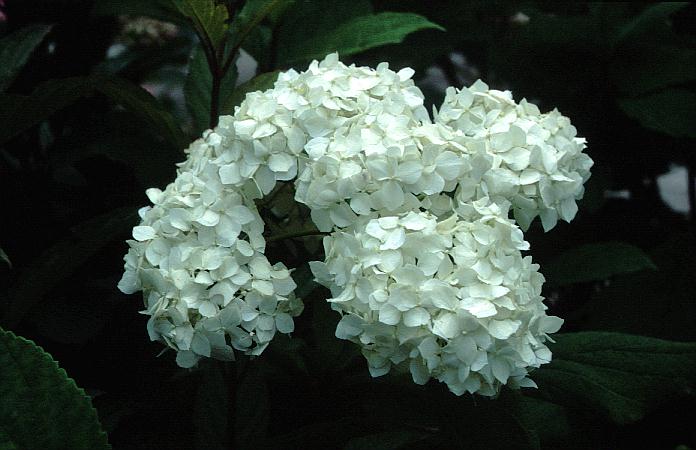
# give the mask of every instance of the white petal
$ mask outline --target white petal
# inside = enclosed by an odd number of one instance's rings
[[[191,350],[195,353],[202,356],[210,357],[211,351],[211,346],[209,340],[202,334],[198,332],[194,334],[191,345]]]
[[[180,350],[177,354],[176,361],[179,366],[183,368],[189,368],[194,367],[197,363],[199,358],[193,351],[187,350]]]
[[[338,324],[336,330],[335,334],[337,338],[342,339],[350,339],[360,334],[362,331],[363,322],[359,317],[352,315],[344,315]]]
[[[401,318],[401,314],[398,309],[390,305],[383,305],[379,312],[379,321],[385,324],[390,325],[394,325],[398,324]]]
[[[404,314],[404,323],[406,326],[413,327],[429,324],[430,320],[430,314],[424,308],[420,307],[416,307],[408,311]]]
[[[498,339],[507,339],[517,331],[521,325],[521,321],[511,320],[491,320],[488,325],[488,329],[491,335]]]
[[[293,320],[291,316],[285,313],[279,313],[275,318],[277,330],[281,333],[286,333],[284,334],[290,333],[294,331],[294,324]]]
[[[149,226],[137,226],[133,228],[132,233],[133,238],[138,241],[144,241],[153,239],[156,237],[156,233],[155,229]]]

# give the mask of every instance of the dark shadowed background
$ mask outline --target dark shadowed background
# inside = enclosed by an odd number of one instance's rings
[[[0,75],[17,66],[14,77],[0,77],[0,270],[0,325],[43,346],[91,397],[114,448],[486,448],[696,449],[696,430],[689,414],[696,408],[694,391],[674,393],[650,387],[650,400],[633,411],[631,389],[647,382],[640,371],[619,377],[629,414],[618,416],[572,398],[556,403],[552,386],[522,395],[505,390],[499,399],[456,397],[435,381],[423,388],[397,376],[370,380],[365,363],[353,345],[332,337],[338,316],[325,305],[326,290],[307,288],[306,308],[291,339],[279,335],[261,358],[226,366],[208,361],[192,372],[177,367],[170,352],[157,357],[163,346],[148,340],[140,296],[124,296],[116,288],[137,209],[148,202],[144,190],[171,182],[186,145],[210,125],[210,74],[193,27],[164,0],[5,0],[0,6]],[[545,234],[537,220],[526,234],[547,281],[544,293],[552,313],[566,319],[562,332],[613,331],[677,341],[696,342],[696,7],[692,4],[460,1],[297,1],[268,14],[246,37],[239,60],[222,83],[219,112],[231,112],[246,90],[269,87],[273,76],[254,76],[292,67],[302,69],[312,57],[323,56],[328,37],[350,18],[387,11],[416,13],[447,31],[423,27],[396,44],[360,47],[342,54],[342,61],[373,66],[387,60],[392,68],[411,67],[429,105],[440,105],[446,87],[468,85],[478,79],[538,104],[543,112],[557,107],[588,141],[588,154],[596,161],[576,220]],[[310,260],[291,243],[276,254],[295,266]],[[667,359],[645,354],[636,367],[661,367]],[[33,39],[31,52],[20,51],[28,33]],[[672,377],[667,370],[657,386],[669,385]],[[232,11],[241,11],[243,2],[227,2]],[[590,383],[579,389],[606,389]]]

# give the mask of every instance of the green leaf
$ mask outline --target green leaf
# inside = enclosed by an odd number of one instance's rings
[[[0,121],[3,125],[0,129],[0,145],[6,142],[12,138],[38,124],[58,111],[63,109],[82,97],[90,94],[92,90],[81,77],[67,78],[50,80],[39,85],[30,96],[7,94],[0,94]]]
[[[156,130],[158,134],[177,148],[184,148],[188,142],[177,123],[176,119],[149,93],[141,87],[118,77],[107,77],[96,76],[87,80],[96,90],[109,97],[116,103],[122,106],[137,118]]]
[[[376,14],[366,15],[352,18],[340,24],[331,30],[321,30],[317,32],[308,27],[303,28],[311,34],[295,32],[294,36],[286,40],[280,40],[280,46],[278,50],[278,61],[280,66],[303,62],[317,58],[321,58],[330,53],[338,51],[340,56],[346,56],[376,47],[388,44],[399,43],[409,34],[419,30],[428,29],[445,30],[438,25],[431,22],[422,16],[411,13],[384,12]]]
[[[603,280],[615,275],[623,274],[648,269],[657,269],[650,257],[639,248],[629,244],[620,242],[606,242],[602,243],[589,244],[574,248],[563,253],[547,264],[543,266],[542,270],[549,284],[559,286],[591,281]]]
[[[696,80],[696,51],[693,46],[674,30],[669,19],[670,15],[688,5],[688,3],[659,3],[648,7],[639,15],[619,29],[617,41],[609,62],[609,73],[615,85],[626,94],[634,96]]]
[[[221,107],[220,110],[221,114],[234,114],[234,107],[239,105],[245,99],[247,92],[264,91],[273,87],[274,84],[278,77],[279,71],[274,71],[261,74],[235,88],[231,95],[226,98],[225,101],[220,103]]]
[[[219,5],[213,0],[172,0],[173,4],[177,7],[180,12],[192,22],[196,30],[201,38],[209,42],[216,51],[220,49],[221,43],[225,35],[228,28],[228,11],[223,5]]]
[[[12,268],[12,264],[11,261],[8,256],[2,248],[0,248],[0,261],[6,262],[5,263],[9,266],[7,267]]]
[[[693,294],[696,290],[696,237],[691,233],[686,231],[673,234],[664,242],[652,249],[650,256],[660,270],[637,272],[618,277],[592,294],[581,310],[582,321],[579,325],[584,329],[621,332],[647,335],[664,339],[682,341],[696,341],[696,328],[693,321],[696,316],[696,305]]]
[[[85,222],[74,228],[72,235],[49,248],[37,258],[21,272],[9,290],[7,308],[3,323],[13,327],[20,322],[24,315],[38,305],[51,290],[59,283],[71,275],[79,268],[108,244],[116,237],[124,237],[137,221],[136,209],[132,207],[124,207],[96,217]]]
[[[525,429],[537,434],[542,442],[562,440],[572,433],[572,427],[569,419],[567,410],[563,407],[554,403],[525,395],[515,395],[515,400],[511,406],[511,412],[522,424]]]
[[[696,50],[674,45],[650,45],[640,40],[642,44],[623,51],[613,60],[610,66],[610,74],[615,84],[625,93],[629,95],[638,95],[675,85],[681,84],[696,80]]]
[[[620,42],[637,37],[650,31],[657,26],[664,25],[670,15],[688,6],[690,2],[659,2],[649,6],[640,14],[620,29],[616,38],[616,42]]]
[[[0,119],[4,125],[0,130],[0,144],[5,142],[45,120],[58,111],[70,105],[82,97],[90,96],[95,92],[100,92],[109,97],[156,131],[161,136],[177,148],[184,148],[187,144],[187,140],[171,114],[150,94],[139,86],[117,77],[94,76],[92,77],[75,77],[50,80],[38,86],[32,94],[27,96],[4,94],[0,96]]]
[[[16,446],[11,437],[0,428],[0,449],[3,450],[21,450]]]
[[[269,26],[268,26],[262,24],[255,27],[245,39],[241,48],[254,58],[258,65],[256,71],[262,73],[272,71],[271,62],[272,56],[271,46],[273,42],[273,32]]]
[[[123,107],[149,127],[155,130],[157,135],[162,137],[176,148],[184,148],[188,143],[188,139],[185,137],[172,114],[157,101],[151,94],[141,87],[122,78],[103,76],[95,76],[85,79],[86,84],[93,87],[97,91],[105,95],[115,102]]]
[[[619,100],[619,106],[626,114],[640,122],[644,127],[676,137],[696,138],[696,128],[694,124],[696,120],[696,93],[682,89],[667,89],[660,92],[636,98]]]
[[[189,71],[184,85],[184,89],[186,104],[193,118],[195,129],[195,135],[210,127],[211,98],[212,86],[212,76],[203,49],[199,47],[194,50],[188,68]],[[237,76],[236,66],[232,63],[229,69],[221,81],[219,100],[220,104],[225,104],[234,93]]]
[[[110,448],[106,435],[101,428],[95,411],[89,398],[67,375],[46,352],[29,340],[16,336],[11,332],[0,329],[0,443],[5,448],[39,449],[60,448],[95,450]]]
[[[585,407],[602,413],[617,423],[625,424],[639,420],[654,407],[676,396],[685,395],[693,390],[693,383],[696,378],[696,343],[685,343],[611,332],[581,332],[555,335],[556,344],[552,344],[553,361],[532,373],[532,377],[553,402],[571,407]]]
[[[231,26],[231,30],[233,34],[233,42],[235,47],[241,46],[248,34],[254,29],[267,17],[273,18],[277,17],[285,11],[293,2],[293,0],[248,0],[236,15]]]
[[[26,63],[37,46],[41,43],[52,27],[51,25],[33,25],[20,29],[0,39],[0,92],[5,91],[14,80],[21,69]]]

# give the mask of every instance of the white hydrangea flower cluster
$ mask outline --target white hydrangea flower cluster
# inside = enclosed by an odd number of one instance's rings
[[[271,263],[265,257],[264,225],[253,202],[272,191],[278,181],[295,180],[295,199],[308,206],[319,230],[332,233],[324,240],[325,261],[311,263],[315,277],[332,290],[331,306],[343,315],[336,336],[360,344],[373,376],[388,373],[392,366],[409,369],[415,381],[423,384],[431,377],[445,382],[454,393],[495,394],[501,385],[529,386],[528,370],[551,360],[544,340],[559,328],[563,320],[548,316],[540,294],[543,277],[522,250],[529,249],[520,229],[508,217],[510,208],[525,229],[538,214],[547,230],[560,218],[571,221],[592,163],[568,119],[555,112],[543,114],[525,100],[516,105],[509,92],[492,91],[480,82],[468,89],[448,90],[444,104],[431,120],[423,105],[423,96],[411,79],[414,70],[391,71],[385,62],[374,69],[343,65],[334,53],[300,73],[293,70],[281,73],[273,89],[249,94],[233,116],[221,116],[219,125],[190,146],[188,160],[180,164],[177,179],[164,190],[148,190],[153,206],[141,210],[142,224],[135,227],[120,288],[127,293],[144,290],[150,335],[178,351],[177,363],[188,368],[202,357],[233,358],[233,349],[259,355],[277,332],[290,333],[303,304],[293,296],[295,285],[286,266]]]
[[[465,134],[470,139],[469,148],[476,142],[490,157],[491,165],[478,188],[481,193],[495,199],[512,201],[515,219],[526,230],[534,218],[540,215],[544,229],[548,231],[555,226],[559,217],[569,223],[577,213],[576,200],[581,199],[584,192],[583,183],[588,180],[593,162],[582,150],[586,147],[584,138],[576,137],[577,132],[568,119],[555,110],[542,115],[537,106],[523,99],[519,104],[515,103],[510,91],[490,90],[486,84],[479,80],[470,87],[459,90],[452,87],[447,89],[445,99],[439,111],[435,111],[435,120]],[[466,191],[459,201],[466,201],[473,197]]]
[[[530,256],[522,257],[521,251],[529,248],[519,228],[502,214],[500,207],[484,198],[470,204],[463,205],[447,219],[440,221],[430,213],[413,211],[400,215],[361,220],[349,229],[325,237],[326,262],[312,262],[312,268],[318,280],[332,289],[332,308],[344,313],[335,335],[361,345],[372,376],[388,373],[393,365],[409,369],[415,382],[423,385],[432,377],[444,382],[457,396],[467,392],[494,395],[502,383],[517,386],[535,386],[526,376],[529,369],[550,361],[551,353],[543,343],[547,333],[557,332],[563,322],[560,318],[545,315],[546,308],[540,295],[543,278]]]
[[[193,367],[202,356],[228,360],[234,358],[233,348],[257,356],[267,347],[276,332],[289,333],[294,330],[293,317],[302,312],[302,303],[292,294],[296,286],[287,268],[280,262],[272,266],[265,256],[264,225],[253,201],[274,189],[277,180],[287,180],[296,177],[297,157],[288,151],[288,120],[281,114],[276,114],[277,102],[260,94],[252,94],[233,117],[221,117],[219,126],[213,131],[208,131],[187,149],[188,159],[179,165],[178,176],[164,191],[150,189],[146,192],[154,206],[141,209],[142,224],[134,228],[129,251],[125,258],[125,273],[118,287],[125,293],[144,291],[149,334],[152,340],[160,340],[177,351],[177,363],[183,367]]]

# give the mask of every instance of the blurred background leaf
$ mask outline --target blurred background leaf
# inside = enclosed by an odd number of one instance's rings
[[[18,310],[16,330],[42,344],[90,392],[115,449],[189,448],[263,442],[270,447],[377,448],[669,448],[696,443],[689,413],[694,409],[694,396],[683,392],[691,358],[682,343],[645,341],[636,335],[679,341],[696,341],[694,204],[693,106],[696,7],[691,3],[609,2],[541,2],[373,0],[323,2],[272,0],[181,2],[185,15],[169,0],[77,0],[73,1],[5,0],[0,25],[0,42],[6,43],[31,30],[16,56],[0,56],[0,67],[13,73],[0,97],[0,184],[3,194],[0,246],[11,257],[13,268],[0,264],[0,297],[27,300]],[[503,393],[495,400],[452,396],[440,383],[415,386],[406,374],[371,379],[358,347],[333,337],[338,316],[324,301],[329,292],[313,283],[305,262],[321,257],[321,239],[292,240],[268,254],[270,259],[300,268],[294,273],[307,306],[291,337],[279,336],[260,358],[250,362],[246,376],[238,362],[215,372],[178,370],[171,351],[156,358],[161,346],[147,341],[141,299],[121,295],[115,287],[122,272],[122,259],[137,205],[146,205],[145,188],[166,186],[174,177],[184,147],[209,125],[210,65],[196,32],[231,63],[219,97],[221,113],[232,113],[248,92],[271,87],[280,69],[305,67],[311,58],[337,49],[343,62],[374,66],[386,60],[393,69],[411,66],[428,105],[439,106],[446,86],[463,86],[481,78],[496,89],[512,89],[517,100],[525,97],[545,111],[558,107],[588,140],[588,152],[596,162],[577,219],[546,234],[536,222],[525,235],[549,282],[543,287],[550,313],[566,319],[550,368],[534,372],[542,389]],[[288,209],[294,194],[283,191],[283,217],[268,227],[278,231],[290,223],[305,224],[302,210]],[[593,345],[595,332],[605,332],[601,345],[587,353],[579,339]],[[633,339],[639,353],[620,346]],[[574,371],[557,378],[553,367]],[[618,340],[614,332],[635,335]],[[574,339],[573,332],[594,331]],[[666,378],[654,371],[664,365]],[[53,27],[39,39],[46,23]],[[0,446],[10,439],[0,432]]]
[[[3,63],[0,66],[0,92],[4,91],[12,82],[29,58],[36,47],[40,44],[51,29],[51,25],[34,25],[16,31],[13,33],[0,39],[0,59]]]
[[[73,230],[72,236],[47,249],[31,266],[25,267],[20,275],[16,279],[9,293],[8,299],[4,306],[6,311],[3,318],[3,323],[11,327],[16,326],[25,314],[35,308],[40,307],[40,303],[55,286],[69,276],[82,265],[92,256],[109,244],[114,237],[121,237],[129,231],[136,223],[137,216],[133,208],[121,208],[89,220]]]
[[[630,244],[618,242],[587,244],[564,252],[555,257],[552,261],[544,265],[543,272],[549,284],[561,286],[576,283],[603,280],[615,275],[650,269],[655,271],[657,268],[647,255],[640,249]]]
[[[696,120],[696,93],[679,89],[668,89],[661,92],[636,98],[620,100],[620,106],[625,113],[638,121],[647,128],[662,132],[678,138],[683,137],[696,138],[696,130],[693,125]]]

